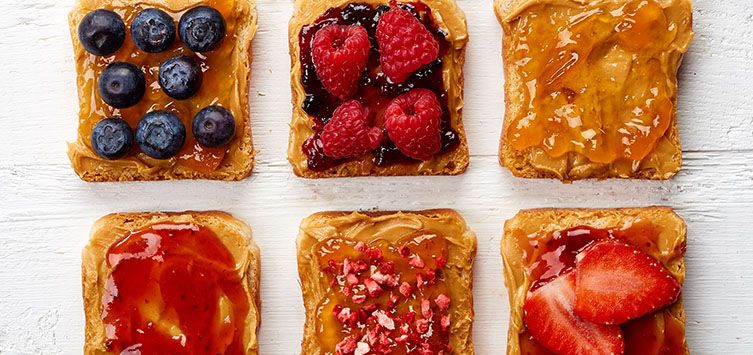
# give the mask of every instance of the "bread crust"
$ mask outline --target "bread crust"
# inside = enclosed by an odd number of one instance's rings
[[[619,178],[628,179],[669,180],[678,173],[682,165],[682,152],[677,119],[677,95],[678,87],[676,75],[677,71],[694,35],[692,31],[692,5],[690,0],[657,0],[665,8],[672,6],[687,19],[676,45],[668,54],[668,80],[672,94],[671,100],[674,107],[670,127],[652,152],[635,166],[618,162],[607,164],[593,163],[580,153],[570,152],[559,158],[551,158],[542,148],[532,147],[520,152],[508,144],[507,133],[516,113],[522,105],[514,100],[516,93],[524,89],[512,65],[514,49],[510,48],[513,24],[521,13],[530,6],[541,4],[569,4],[573,6],[594,5],[610,2],[624,2],[628,0],[598,0],[594,1],[576,0],[494,0],[495,13],[504,30],[503,43],[503,54],[505,85],[505,115],[499,150],[499,163],[510,170],[514,176],[522,178],[551,178],[569,182],[573,180]]]
[[[451,46],[444,58],[443,75],[448,96],[451,125],[459,134],[460,144],[450,152],[438,155],[429,161],[409,164],[397,163],[382,167],[375,165],[369,157],[347,162],[323,171],[315,171],[308,168],[307,159],[301,148],[304,141],[314,135],[313,122],[302,108],[306,93],[301,82],[299,35],[303,27],[314,22],[330,8],[344,6],[351,3],[363,3],[373,5],[389,4],[390,0],[296,0],[294,13],[289,25],[289,41],[291,61],[291,82],[293,113],[290,128],[288,158],[297,176],[307,178],[351,177],[356,176],[405,176],[428,175],[457,175],[466,171],[469,161],[469,151],[462,118],[464,81],[463,68],[465,60],[465,52],[468,36],[465,16],[454,0],[422,0],[431,10],[434,19],[440,27],[448,30],[447,39]]]
[[[253,145],[249,105],[249,85],[252,57],[252,48],[251,44],[257,30],[258,22],[255,0],[233,0],[235,4],[233,11],[237,17],[236,45],[231,54],[231,63],[236,81],[230,97],[238,103],[238,110],[242,116],[242,132],[231,142],[226,155],[219,168],[210,173],[203,173],[178,164],[176,158],[160,161],[143,156],[139,157],[132,156],[113,161],[103,159],[93,152],[88,141],[90,137],[83,135],[80,128],[77,136],[77,140],[68,144],[68,155],[75,173],[83,180],[90,182],[137,181],[191,179],[201,179],[235,181],[244,179],[250,175],[255,164],[255,151]],[[89,107],[92,93],[84,89],[87,74],[87,67],[83,65],[83,59],[89,55],[78,40],[78,25],[85,15],[94,10],[108,6],[124,7],[129,6],[155,7],[176,12],[200,5],[211,5],[212,1],[208,0],[78,0],[69,15],[69,23],[77,72],[77,81],[81,122],[87,118],[84,114]],[[230,36],[225,40],[232,40]]]
[[[450,341],[455,354],[473,354],[472,327],[474,316],[472,295],[473,275],[472,270],[477,247],[476,236],[467,226],[464,220],[456,211],[447,209],[439,209],[413,212],[323,212],[312,215],[302,221],[297,242],[298,267],[306,316],[301,354],[310,355],[323,354],[317,341],[316,314],[318,305],[328,289],[328,285],[323,285],[319,277],[321,268],[316,260],[314,247],[321,241],[332,238],[369,242],[377,238],[395,242],[407,234],[421,230],[432,231],[444,236],[450,243],[448,261],[444,271],[450,285],[452,303],[450,307],[451,324]]]
[[[598,209],[541,209],[523,210],[510,220],[506,221],[501,246],[501,252],[503,261],[505,286],[507,287],[510,310],[507,355],[520,355],[519,335],[526,329],[523,320],[523,305],[532,281],[529,277],[524,265],[525,255],[513,236],[513,232],[520,232],[532,238],[538,232],[554,232],[585,225],[600,229],[620,227],[631,221],[639,219],[647,220],[662,228],[653,242],[658,250],[643,250],[660,261],[682,285],[685,278],[685,255],[687,227],[685,221],[669,207],[648,207],[646,208]],[[681,298],[669,308],[669,312],[675,318],[685,325],[685,314]],[[685,354],[689,354],[687,343],[683,337]]]
[[[89,355],[106,353],[103,346],[105,339],[105,326],[101,318],[102,296],[105,282],[111,273],[105,260],[106,254],[112,244],[123,238],[126,233],[160,223],[193,223],[211,229],[228,249],[236,261],[236,269],[242,278],[250,306],[245,323],[245,335],[246,350],[245,354],[254,355],[258,354],[258,342],[257,335],[261,320],[259,291],[260,285],[260,250],[252,238],[251,228],[245,223],[224,212],[210,211],[208,212],[159,213],[114,213],[101,218],[93,225],[89,243],[82,252],[82,285],[85,316],[86,320],[84,354]]]

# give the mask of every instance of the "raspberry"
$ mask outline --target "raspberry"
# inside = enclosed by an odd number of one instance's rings
[[[425,89],[415,89],[407,93],[397,97],[388,105],[385,111],[385,126],[388,136],[401,152],[411,158],[419,160],[429,160],[441,149],[441,136],[440,129],[442,110],[436,95],[432,91]]]
[[[436,60],[439,55],[439,43],[425,26],[408,11],[400,8],[395,8],[384,14],[379,21],[376,35],[381,55],[380,60],[383,71],[393,83],[402,83],[423,66]]]
[[[357,92],[359,78],[366,68],[371,46],[367,31],[362,26],[352,26],[332,25],[321,29],[315,34],[312,44],[312,57],[318,78],[329,93],[343,101],[348,99]]]
[[[349,158],[361,155],[377,148],[383,139],[383,134],[381,129],[369,125],[369,110],[356,100],[350,100],[336,109],[332,117],[324,128],[321,137],[324,152],[326,156],[337,159],[342,159]]]

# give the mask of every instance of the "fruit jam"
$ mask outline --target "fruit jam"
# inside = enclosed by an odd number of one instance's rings
[[[351,353],[358,348],[364,349],[368,347],[372,353],[406,354],[415,352],[436,354],[452,352],[449,344],[450,316],[450,291],[442,270],[447,261],[448,249],[447,240],[439,235],[417,232],[404,237],[395,244],[380,240],[369,243],[331,239],[321,242],[317,247],[318,263],[322,265],[321,278],[327,291],[318,308],[316,329],[320,330],[317,337],[323,353]]]
[[[106,280],[102,300],[102,319],[105,325],[105,347],[109,353],[175,354],[244,354],[245,320],[249,311],[250,301],[237,270],[233,256],[213,232],[203,227],[191,224],[159,224],[137,231],[131,232],[109,249],[106,256],[107,267],[113,271]]]
[[[655,0],[629,0],[590,6],[537,5],[525,10],[513,24],[506,50],[511,52],[509,59],[513,77],[517,77],[516,100],[522,104],[509,126],[507,138],[513,148],[520,151],[533,147],[542,149],[550,156],[557,158],[571,152],[582,154],[592,162],[608,164],[618,161],[641,161],[652,152],[669,129],[674,116],[675,72],[672,55],[682,50],[680,31],[688,26],[676,11],[663,9]]]
[[[438,155],[448,152],[457,147],[460,141],[458,132],[451,127],[450,114],[443,75],[443,59],[449,48],[446,32],[436,26],[430,10],[424,3],[412,2],[395,5],[412,13],[434,36],[440,46],[439,58],[412,74],[408,80],[399,84],[391,83],[381,70],[379,50],[376,38],[376,29],[381,15],[390,10],[390,6],[382,5],[375,8],[366,4],[351,4],[341,8],[331,8],[313,24],[303,27],[299,37],[301,69],[301,82],[306,93],[302,108],[314,122],[315,135],[304,142],[302,149],[307,158],[308,166],[311,170],[322,171],[349,161],[325,157],[319,136],[335,110],[343,102],[326,90],[317,77],[311,53],[311,43],[318,30],[330,25],[359,25],[365,28],[370,38],[371,48],[367,68],[360,79],[358,92],[353,97],[375,112],[374,126],[383,127],[383,112],[392,99],[415,88],[429,89],[436,94],[443,111],[441,129],[442,147]],[[397,163],[415,162],[401,153],[385,134],[385,139],[381,146],[372,152],[372,160],[376,166],[385,166]]]
[[[516,236],[521,240],[527,240],[519,244],[529,246],[524,252],[523,262],[527,265],[527,273],[533,281],[529,293],[570,271],[575,267],[576,255],[598,240],[607,239],[617,239],[633,245],[650,255],[659,255],[659,249],[655,242],[660,232],[660,228],[646,221],[639,220],[620,228],[602,229],[582,226],[551,233],[545,236],[538,234],[527,236]],[[669,355],[684,354],[684,343],[685,333],[684,324],[673,316],[668,308],[621,325],[625,339],[625,355],[638,355],[665,354]],[[538,343],[528,332],[524,331],[519,336],[521,354],[534,355],[553,354]]]
[[[79,128],[84,143],[91,149],[89,137],[94,126],[104,118],[118,116],[122,118],[134,129],[143,116],[150,111],[165,110],[175,113],[185,125],[187,133],[185,144],[176,157],[179,164],[205,174],[215,171],[221,164],[229,147],[214,148],[199,146],[191,131],[193,117],[201,110],[208,106],[219,105],[231,111],[236,121],[236,134],[241,136],[244,131],[243,110],[240,100],[233,95],[237,90],[235,65],[232,61],[233,53],[236,48],[237,34],[240,24],[235,13],[235,1],[208,0],[204,3],[222,13],[226,23],[226,36],[216,49],[207,53],[194,53],[187,49],[177,35],[170,48],[162,53],[147,53],[136,47],[128,31],[122,47],[112,55],[98,56],[86,53],[76,62],[83,77],[79,77],[79,89],[88,105],[81,105]],[[146,93],[140,102],[130,108],[118,109],[107,105],[100,96],[97,85],[99,74],[111,63],[120,61],[130,63],[141,69],[146,79]],[[186,100],[175,100],[166,95],[161,89],[158,78],[160,65],[171,57],[183,54],[194,57],[201,63],[203,74],[203,81],[198,93]],[[105,9],[113,11],[121,16],[128,28],[139,12],[152,7],[141,4],[124,6],[106,6]],[[181,15],[196,5],[192,5],[176,11],[160,6],[155,6],[171,16],[177,26]],[[132,152],[125,158],[151,159],[140,153],[139,146],[135,143]]]

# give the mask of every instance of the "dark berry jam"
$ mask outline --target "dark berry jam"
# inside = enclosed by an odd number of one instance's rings
[[[374,123],[378,126],[383,124],[383,112],[392,99],[413,89],[420,88],[429,89],[435,93],[443,109],[442,124],[442,148],[438,154],[448,152],[456,148],[460,140],[459,135],[451,126],[447,94],[442,73],[443,59],[449,48],[449,43],[446,38],[446,32],[436,26],[433,20],[430,9],[424,3],[416,2],[395,5],[410,12],[433,34],[440,46],[439,59],[418,70],[407,81],[397,84],[389,81],[380,68],[379,52],[376,36],[376,29],[381,15],[392,9],[389,5],[372,6],[367,4],[353,3],[341,8],[331,8],[313,24],[303,27],[300,34],[301,81],[306,93],[302,107],[314,122],[314,130],[318,133],[304,142],[302,149],[307,156],[308,166],[311,170],[320,171],[326,170],[348,161],[328,158],[323,153],[318,136],[331,117],[335,109],[344,102],[328,92],[318,79],[311,53],[311,43],[317,31],[331,25],[358,25],[364,27],[368,33],[371,43],[371,50],[368,65],[359,83],[359,90],[353,98],[370,107],[376,114]],[[390,140],[386,137],[384,143],[373,152],[373,163],[378,166],[386,166],[398,163],[418,163],[400,152]]]

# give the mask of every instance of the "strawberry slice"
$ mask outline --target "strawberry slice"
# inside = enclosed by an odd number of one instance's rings
[[[576,294],[575,313],[583,319],[600,324],[620,324],[653,312],[675,302],[678,298],[681,291],[681,285],[660,262],[631,245],[612,240],[604,240],[593,245],[578,255],[576,263]]]
[[[575,301],[575,273],[570,272],[539,288],[529,295],[524,304],[524,321],[528,330],[539,343],[557,354],[574,355],[580,355],[623,354],[625,345],[621,329],[617,326],[604,325],[591,323],[583,320],[574,314],[573,309]]]

